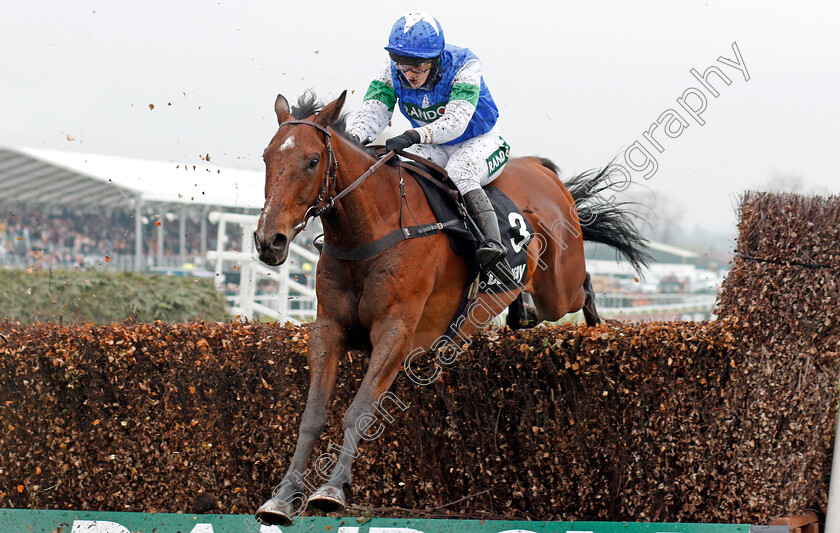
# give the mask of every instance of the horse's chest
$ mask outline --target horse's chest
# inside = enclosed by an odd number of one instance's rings
[[[401,295],[410,290],[406,285],[406,279],[402,272],[405,267],[395,268],[386,268],[374,269],[359,282],[356,288],[357,306],[357,315],[362,324],[368,327],[379,317],[391,312],[394,305],[400,301]]]
[[[319,287],[319,301],[324,308],[334,314],[367,322],[385,307],[390,306],[395,299],[405,288],[404,283],[403,266],[387,262],[377,267],[362,271],[349,269],[327,273],[320,273],[318,281]]]

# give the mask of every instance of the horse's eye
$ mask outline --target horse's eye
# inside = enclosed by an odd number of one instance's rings
[[[313,169],[317,167],[319,163],[319,158],[317,157],[313,157],[310,161],[308,167],[309,169]]]

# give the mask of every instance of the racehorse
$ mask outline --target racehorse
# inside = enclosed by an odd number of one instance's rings
[[[255,515],[262,523],[288,525],[304,505],[327,512],[343,509],[355,452],[379,400],[388,390],[411,352],[428,351],[451,325],[470,282],[466,259],[452,251],[447,235],[442,232],[403,241],[362,259],[348,260],[323,253],[316,268],[317,317],[311,329],[308,347],[310,383],[295,450],[286,476]],[[254,237],[261,261],[276,266],[287,259],[290,242],[312,217],[321,216],[325,248],[355,250],[372,244],[402,227],[406,211],[419,226],[436,222],[420,186],[397,166],[384,165],[360,145],[340,135],[346,93],[322,107],[311,93],[300,98],[295,109],[279,94],[274,105],[279,127],[263,154],[266,168],[265,202]],[[614,247],[638,269],[648,261],[643,241],[623,204],[594,203],[599,193],[610,186],[610,167],[578,175],[564,186],[550,160],[535,157],[511,158],[500,176],[491,183],[512,199],[535,231],[528,245],[527,275],[518,289],[494,295],[478,294],[469,320],[459,324],[459,336],[467,337],[509,306],[508,325],[515,329],[536,321],[553,321],[582,309],[587,325],[600,323],[584,261],[583,240],[594,240]],[[344,441],[341,454],[327,465],[329,480],[305,499],[303,476],[315,443],[327,425],[327,406],[334,388],[339,361],[352,348],[370,353],[369,367],[356,395],[343,418]],[[527,306],[522,291],[532,294],[535,309]]]

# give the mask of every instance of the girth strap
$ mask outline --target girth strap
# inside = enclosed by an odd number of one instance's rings
[[[434,235],[445,228],[459,223],[458,219],[440,223],[436,222],[428,224],[406,227],[394,230],[380,239],[353,249],[340,248],[324,242],[322,253],[329,257],[345,261],[358,261],[373,257],[404,240]]]

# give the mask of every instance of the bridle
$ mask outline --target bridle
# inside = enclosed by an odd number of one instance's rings
[[[314,204],[307,209],[301,222],[296,225],[293,229],[296,234],[306,228],[310,220],[319,216],[331,209],[335,200],[329,197],[330,188],[335,189],[335,182],[338,169],[338,163],[331,145],[331,133],[328,128],[314,122],[303,120],[292,120],[280,124],[280,127],[287,125],[300,124],[305,124],[314,127],[326,134],[327,166],[322,184],[317,199]]]
[[[338,163],[331,145],[331,137],[332,133],[328,128],[314,122],[305,120],[291,120],[281,124],[279,126],[300,124],[312,126],[323,132],[326,136],[327,166],[322,184],[317,198],[314,204],[309,207],[304,214],[303,218],[293,229],[295,235],[306,228],[310,220],[318,217],[329,211],[335,204],[339,200],[348,194],[357,187],[374,172],[394,156],[395,152],[390,152],[380,159],[350,185],[335,196],[330,196],[330,192],[336,191],[336,178],[338,170]]]

